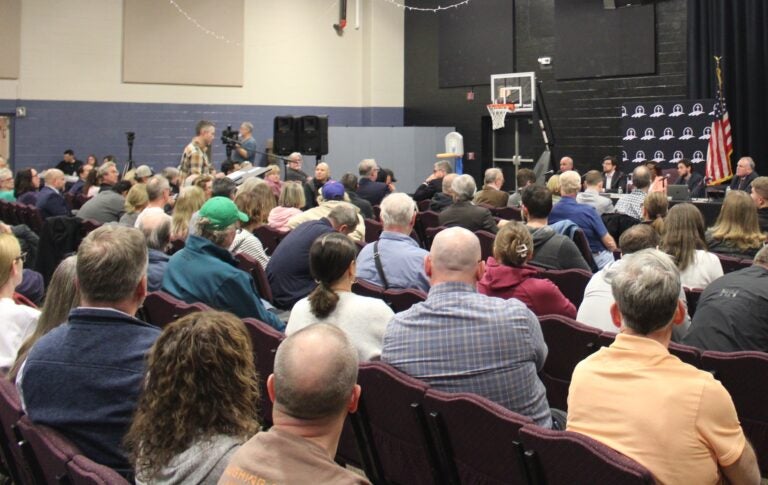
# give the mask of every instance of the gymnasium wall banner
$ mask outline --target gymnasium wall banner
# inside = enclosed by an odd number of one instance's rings
[[[622,159],[620,163],[621,170],[629,174],[638,164],[648,161],[656,161],[662,169],[676,168],[678,162],[685,157],[692,162],[694,171],[705,175],[706,156],[714,113],[715,100],[709,99],[700,100],[669,101],[650,103],[626,103],[621,105],[621,115]]]

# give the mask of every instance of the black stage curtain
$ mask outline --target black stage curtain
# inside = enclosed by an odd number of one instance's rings
[[[724,92],[732,128],[734,146],[733,167],[740,156],[752,156],[755,160],[758,172],[768,176],[768,28],[768,3],[764,0],[688,0],[688,94],[691,99],[714,98],[716,93],[715,62],[713,56],[723,56],[721,63],[724,75]]]

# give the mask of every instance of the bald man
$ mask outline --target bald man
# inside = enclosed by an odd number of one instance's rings
[[[425,272],[430,279],[431,287],[426,300],[395,316],[387,327],[384,337],[382,360],[439,390],[450,392],[469,392],[481,395],[513,411],[529,417],[538,425],[551,429],[553,422],[544,387],[537,374],[544,364],[548,352],[537,317],[519,300],[493,298],[478,293],[476,287],[485,270],[478,237],[464,228],[452,227],[438,233],[425,260]]]
[[[564,156],[566,157],[562,157],[559,163],[560,170],[559,170],[558,174],[561,174],[567,171],[571,171],[574,170],[574,162],[572,158],[568,156]]]
[[[357,351],[340,328],[326,324],[314,324],[287,337],[279,346],[275,358],[274,373],[267,378],[267,391],[273,403],[273,426],[267,431],[256,434],[234,454],[219,483],[226,485],[264,483],[307,483],[370,484],[364,477],[339,466],[333,462],[346,415],[357,410],[361,389],[356,383],[358,366]]]
[[[70,215],[70,211],[61,193],[66,183],[64,174],[61,170],[55,169],[50,169],[45,172],[45,186],[41,189],[37,199],[36,206],[40,212],[42,218],[45,219],[56,216],[66,216]]]

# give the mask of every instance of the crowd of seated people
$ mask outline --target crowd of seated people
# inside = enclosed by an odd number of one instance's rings
[[[145,165],[121,176],[115,159],[80,162],[67,152],[55,169],[0,170],[0,198],[37,207],[43,220],[72,215],[103,224],[82,239],[76,254],[63,259],[50,278],[40,310],[18,303],[26,255],[12,228],[0,227],[0,300],[7,325],[0,336],[0,366],[15,383],[29,419],[60,431],[90,458],[142,483],[250,483],[254,480],[368,482],[333,462],[345,415],[355,411],[361,390],[355,383],[358,362],[378,359],[440,391],[476,393],[534,421],[539,426],[588,434],[646,466],[660,482],[712,483],[720,475],[735,483],[756,473],[753,451],[746,442],[727,391],[710,375],[685,367],[666,350],[669,342],[681,342],[704,350],[768,352],[767,294],[768,258],[763,222],[768,205],[768,178],[748,175],[727,194],[715,224],[708,229],[698,208],[688,202],[670,205],[660,185],[666,183],[643,164],[633,171],[634,190],[613,204],[604,194],[605,175],[595,170],[580,177],[569,158],[547,189],[522,169],[516,178],[525,185],[511,194],[502,190],[503,172],[489,168],[479,191],[473,176],[455,174],[449,162],[439,161],[412,197],[396,190],[394,177],[369,158],[337,181],[328,163],[317,164],[312,177],[301,171],[301,154],[292,154],[283,173],[278,166],[237,186],[225,173],[237,170],[232,164],[204,171],[194,164],[156,172]],[[619,332],[615,343],[581,362],[574,373],[567,412],[551,407],[540,374],[549,353],[538,318],[555,313],[607,332]],[[135,317],[149,291],[162,291],[187,303],[203,303],[215,311],[193,313],[160,329]],[[256,318],[289,337],[278,348],[273,376],[257,375],[244,318]],[[680,431],[670,443],[675,457],[696,466],[671,467],[661,452],[638,445],[660,430],[644,425],[643,411],[669,408],[685,400],[670,416]],[[597,268],[577,305],[541,272],[574,269],[593,272],[573,236],[578,228],[584,233]],[[652,358],[659,372],[653,379],[673,378],[669,393],[656,393],[627,385],[628,371],[614,360]],[[385,289],[415,289],[426,293],[426,300],[397,313],[383,299],[355,294],[356,280]],[[419,201],[428,201],[443,228],[426,247],[419,239]],[[260,294],[253,273],[240,269],[236,256],[242,253],[260,262],[273,296],[269,302]],[[261,432],[257,409],[262,379],[275,406],[272,429]],[[609,234],[601,216],[615,211],[638,220],[616,240]],[[718,253],[755,261],[749,267],[725,274]],[[519,206],[523,222],[498,220],[488,207]],[[378,213],[383,232],[366,245],[365,221]],[[476,230],[495,234],[491,256],[484,260]],[[273,251],[259,238],[262,226],[284,236]],[[703,290],[695,315],[687,311],[685,289]],[[684,399],[697,384],[708,394],[694,403]],[[704,411],[693,426],[687,419],[700,403]],[[66,193],[86,200],[73,212]],[[603,417],[590,412],[597,402],[605,403]],[[637,375],[655,390],[662,383]],[[204,141],[211,128],[205,125],[197,138]]]

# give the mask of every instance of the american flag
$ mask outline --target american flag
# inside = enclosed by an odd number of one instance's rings
[[[718,61],[717,72],[718,83],[717,92],[717,101],[714,111],[714,119],[712,123],[708,147],[706,163],[706,176],[712,185],[720,184],[732,178],[732,171],[730,159],[733,149],[730,122],[722,90],[722,86],[720,66]]]

